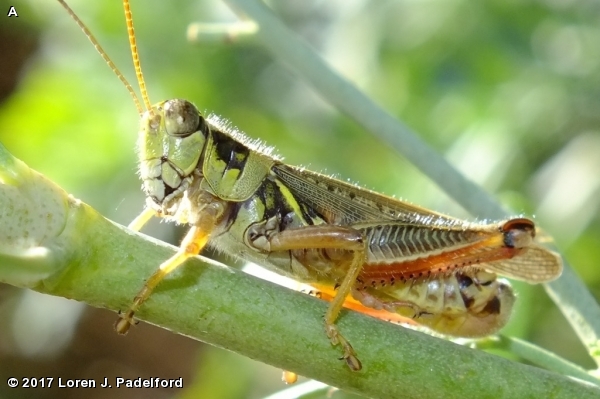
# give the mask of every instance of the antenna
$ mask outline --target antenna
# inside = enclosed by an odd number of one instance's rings
[[[67,4],[64,0],[57,0],[77,24],[92,44],[103,59],[123,84],[131,96],[140,115],[143,114],[144,110],[135,92],[132,87],[124,76],[119,70],[111,59],[87,27]],[[133,26],[128,1],[124,0],[124,4],[127,3],[125,7],[126,19],[130,44],[132,51],[136,73],[140,86],[145,105],[149,111],[151,108],[140,67],[139,59],[135,42],[135,38],[133,30]]]
[[[132,57],[136,75],[144,104],[149,112],[152,107],[148,97],[146,87],[141,68],[134,29],[132,15],[130,7],[129,0],[123,0],[124,9],[130,47]]]

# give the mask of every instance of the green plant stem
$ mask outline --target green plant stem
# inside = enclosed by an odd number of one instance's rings
[[[287,65],[313,87],[324,99],[354,120],[379,139],[393,147],[473,215],[481,219],[489,218],[502,220],[509,213],[492,197],[481,188],[466,178],[442,156],[402,123],[376,104],[352,84],[337,73],[306,43],[288,29],[283,24],[260,0],[225,0],[229,5],[244,18],[249,18],[255,21],[260,28],[256,34],[256,40],[273,55],[274,59]],[[544,286],[547,292],[564,314],[590,354],[600,366],[600,308],[581,280],[565,261],[562,277]]]
[[[582,368],[560,357],[553,353],[543,349],[530,343],[517,338],[501,335],[475,341],[476,347],[480,349],[499,349],[518,356],[527,361],[544,368],[565,375],[572,376],[596,385],[600,385],[600,381]]]
[[[362,372],[352,373],[339,358],[340,348],[332,347],[325,335],[322,318],[327,305],[318,299],[284,288],[196,256],[162,282],[138,313],[139,318],[168,329],[358,394],[383,398],[438,398],[442,392],[446,398],[513,398],[518,397],[591,398],[600,396],[600,389],[551,372],[514,362],[352,312],[344,312],[338,322],[339,328],[353,344],[364,365]],[[176,248],[143,235],[134,233],[105,219],[90,207],[74,199],[52,183],[13,158],[0,145],[0,209],[12,211],[1,213],[0,281],[17,286],[30,288],[40,292],[81,301],[93,306],[117,310],[126,308],[141,285],[157,265],[157,259],[166,259],[174,253]],[[135,327],[126,339],[136,339]],[[31,258],[31,267],[21,267]]]

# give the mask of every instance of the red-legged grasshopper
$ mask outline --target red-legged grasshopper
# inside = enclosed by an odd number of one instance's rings
[[[341,345],[345,361],[353,371],[361,370],[361,364],[351,345],[338,330],[335,321],[346,299],[350,296],[365,307],[410,317],[436,331],[455,336],[474,337],[490,334],[500,329],[509,318],[515,297],[508,283],[497,278],[495,273],[533,283],[550,281],[560,275],[562,266],[560,258],[535,242],[536,227],[530,219],[516,218],[494,223],[470,223],[415,206],[314,172],[287,165],[240,133],[228,129],[217,118],[204,116],[187,100],[168,100],[153,106],[148,101],[139,64],[128,1],[123,0],[135,66],[146,109],[144,113],[136,99],[141,117],[138,145],[140,173],[147,198],[147,209],[129,225],[138,231],[153,215],[191,226],[176,255],[164,261],[135,297],[131,306],[115,324],[116,331],[124,335],[134,322],[134,314],[164,277],[208,245],[228,254],[256,263],[301,282],[334,291],[325,318],[325,331],[332,344]],[[99,47],[84,27],[89,38]]]

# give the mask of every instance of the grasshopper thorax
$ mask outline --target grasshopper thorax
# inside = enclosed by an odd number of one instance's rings
[[[143,183],[143,189],[147,197],[148,206],[160,213],[167,215],[173,214],[180,199],[191,184],[210,130],[204,118],[193,104],[185,100],[173,99],[156,104],[149,110],[142,114],[138,139],[138,152],[141,178]]]

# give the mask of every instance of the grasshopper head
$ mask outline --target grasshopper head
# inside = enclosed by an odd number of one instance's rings
[[[185,100],[174,99],[159,103],[143,114],[141,120],[137,146],[140,165],[140,175],[143,182],[143,189],[147,196],[148,206],[164,214],[169,215],[174,213],[181,198],[194,179],[194,173],[202,154],[209,128],[204,118],[193,104]]]

